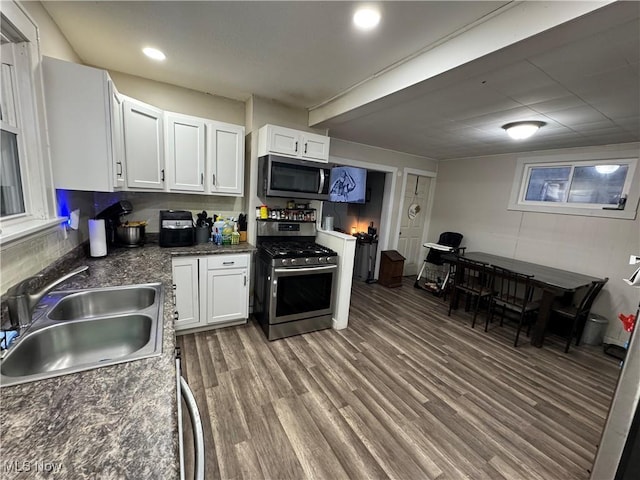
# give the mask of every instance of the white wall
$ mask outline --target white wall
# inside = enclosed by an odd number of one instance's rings
[[[436,184],[435,199],[428,238],[434,242],[443,231],[458,231],[464,235],[463,245],[468,246],[467,251],[483,251],[600,277],[609,277],[609,282],[594,304],[593,311],[610,319],[606,340],[614,343],[623,343],[627,337],[617,317],[618,313],[634,313],[638,305],[640,292],[625,285],[621,278],[628,278],[634,269],[628,264],[629,254],[640,254],[640,214],[633,220],[627,220],[526,212],[507,210],[518,157],[526,155],[510,154],[440,162]],[[550,161],[555,154],[597,152],[600,147],[537,152],[535,156],[548,156]],[[638,145],[613,146],[613,149],[635,150],[638,155]]]
[[[21,4],[37,24],[40,37],[40,46],[42,55],[48,56],[76,63],[82,63],[80,58],[72,47],[39,1],[22,1]]]
[[[224,97],[209,94],[165,83],[147,79],[115,71],[108,71],[119,92],[155,106],[164,110],[245,126],[245,103]]]

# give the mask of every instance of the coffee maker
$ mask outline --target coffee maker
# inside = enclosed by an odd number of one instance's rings
[[[116,229],[121,223],[120,217],[128,214],[132,212],[132,205],[129,201],[123,200],[115,203],[100,212],[95,218],[98,219],[105,219],[105,224],[106,236],[108,247],[111,248],[116,244]]]

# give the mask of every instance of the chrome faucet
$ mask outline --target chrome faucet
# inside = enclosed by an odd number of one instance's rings
[[[27,291],[30,282],[38,277],[30,277],[18,283],[7,291],[7,304],[11,326],[15,329],[20,330],[30,325],[33,311],[40,300],[50,291],[58,285],[78,274],[88,270],[88,266],[85,265],[76,269],[61,277],[53,281],[36,292],[31,293]]]

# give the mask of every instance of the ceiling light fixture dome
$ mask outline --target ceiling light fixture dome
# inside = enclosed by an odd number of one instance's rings
[[[376,27],[379,23],[381,17],[380,13],[376,8],[372,7],[364,7],[358,9],[355,13],[353,17],[353,21],[357,28],[367,31],[372,29]]]
[[[155,48],[151,47],[146,47],[142,49],[143,53],[148,57],[155,60],[161,61],[166,59],[166,55],[161,51]]]
[[[508,134],[512,138],[517,140],[524,139],[528,138],[535,134],[540,127],[541,127],[547,124],[541,121],[522,121],[518,122],[514,122],[503,125],[502,127]]]

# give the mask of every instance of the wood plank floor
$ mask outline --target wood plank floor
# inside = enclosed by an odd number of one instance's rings
[[[601,348],[581,346],[564,355],[562,338],[549,338],[542,350],[530,346],[525,336],[517,350],[512,347],[515,328],[510,326],[470,329],[471,317],[460,309],[447,318],[447,306],[441,299],[413,287],[413,279],[406,277],[402,288],[390,289],[374,284],[354,283],[349,327],[343,331],[325,330],[269,343],[255,323],[177,337],[183,352],[183,369],[199,405],[205,429],[206,477],[212,479],[496,479],[549,480],[587,479],[618,374],[618,361],[603,355]],[[193,451],[187,443],[187,456]]]

